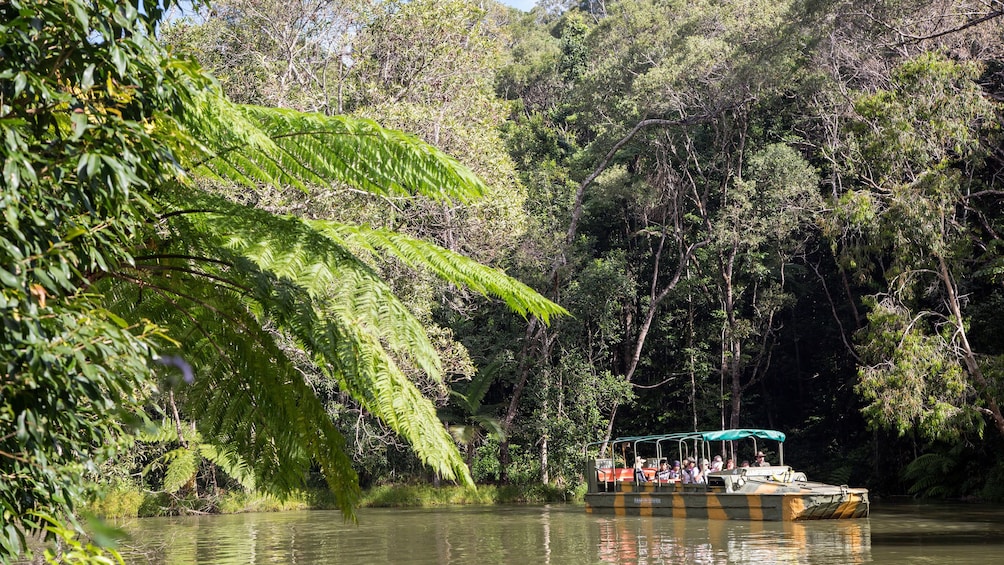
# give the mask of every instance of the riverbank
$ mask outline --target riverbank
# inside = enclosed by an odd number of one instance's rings
[[[132,485],[118,484],[107,488],[103,496],[87,505],[86,512],[104,518],[127,518],[203,514],[226,514],[338,508],[333,492],[323,489],[308,489],[299,491],[284,499],[265,494],[234,491],[181,496],[146,492]],[[359,507],[401,507],[424,508],[471,505],[538,504],[583,501],[584,488],[571,493],[564,489],[542,484],[514,486],[479,485],[476,489],[454,486],[434,487],[430,485],[380,485],[364,490]]]

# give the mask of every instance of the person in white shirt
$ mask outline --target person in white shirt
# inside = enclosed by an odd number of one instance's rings
[[[710,470],[713,472],[721,471],[723,468],[723,463],[721,455],[715,455],[712,461]]]
[[[695,477],[695,482],[699,484],[707,484],[707,475],[709,471],[709,463],[707,459],[701,459],[700,463],[700,467]]]
[[[661,482],[669,482],[670,478],[671,471],[668,462],[664,461],[660,465],[660,467],[656,474],[657,480]]]
[[[695,484],[700,475],[696,468],[696,464],[694,460],[688,458],[685,462],[685,467],[682,472],[682,480],[683,484]]]

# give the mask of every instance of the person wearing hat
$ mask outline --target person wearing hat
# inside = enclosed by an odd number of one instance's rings
[[[644,474],[643,466],[646,460],[642,458],[636,458],[634,469],[634,480],[635,484],[645,483],[649,481],[648,477]]]
[[[715,455],[712,461],[710,470],[713,472],[721,471],[723,468],[723,461],[721,455]]]
[[[670,480],[677,481],[681,480],[682,476],[681,465],[679,460],[674,460],[671,467],[669,475]]]
[[[765,455],[762,451],[758,451],[756,455],[756,459],[755,466],[762,467],[767,467],[772,465],[765,459]]]

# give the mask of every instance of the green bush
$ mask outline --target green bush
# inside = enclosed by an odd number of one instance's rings
[[[472,465],[472,475],[476,483],[496,483],[500,481],[499,444],[498,439],[490,435],[477,450]],[[533,452],[518,444],[510,444],[510,454],[511,462],[508,468],[509,481],[513,484],[522,485],[534,484],[540,480],[540,467],[538,459]]]
[[[229,514],[256,512],[271,512],[308,509],[314,507],[306,493],[298,491],[283,499],[267,494],[253,492],[249,493],[236,490],[227,492],[218,498],[217,509],[218,513]],[[336,507],[332,504],[329,508]]]
[[[367,507],[430,507],[456,505],[529,504],[540,504],[581,500],[584,493],[584,487],[571,491],[558,487],[536,483],[527,485],[508,485],[504,486],[482,485],[476,489],[454,486],[441,487],[437,488],[429,485],[382,485],[365,491],[363,495],[362,506]]]
[[[101,518],[132,518],[140,516],[140,510],[144,503],[145,496],[140,487],[130,482],[123,481],[106,485],[98,489],[95,495],[84,508],[85,512],[89,513]]]

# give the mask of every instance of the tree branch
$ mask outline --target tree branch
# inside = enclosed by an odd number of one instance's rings
[[[706,122],[712,119],[713,115],[706,114],[677,120],[659,119],[644,119],[639,122],[622,138],[612,147],[594,170],[578,187],[570,225],[566,237],[566,244],[570,244],[574,240],[577,230],[577,225],[580,219],[585,190],[606,168],[618,151],[626,144],[641,130],[647,127],[654,126],[672,127],[677,126],[688,126]]]
[[[1004,10],[996,10],[978,18],[972,19],[954,28],[924,36],[911,35],[898,30],[896,32],[909,39],[900,42],[897,46],[902,46],[911,43],[919,43],[923,41],[934,39],[962,31],[969,28],[1002,16],[1004,16]]]

